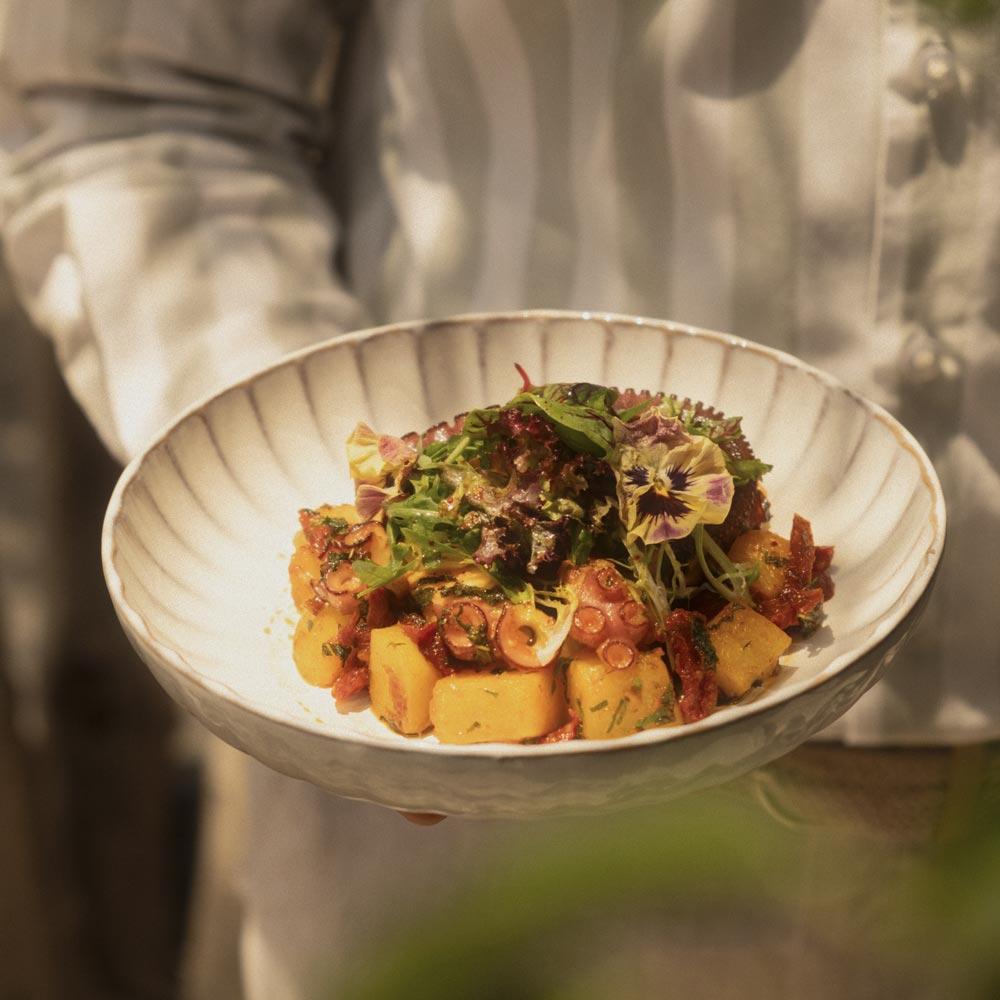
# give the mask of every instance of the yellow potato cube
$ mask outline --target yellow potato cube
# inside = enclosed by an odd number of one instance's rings
[[[737,697],[745,693],[755,684],[774,673],[780,656],[789,648],[791,637],[763,616],[749,608],[730,604],[708,623],[707,630],[717,656],[716,675],[719,688],[727,697]]]
[[[350,524],[359,524],[362,520],[353,504],[322,504],[316,509],[316,513],[324,517],[342,520]]]
[[[500,673],[470,670],[443,677],[435,686],[429,709],[435,733],[441,742],[457,744],[492,742],[518,742],[538,738],[560,727],[567,719],[564,687],[561,676],[552,667],[536,671],[511,671]]]
[[[787,565],[790,557],[790,541],[768,530],[761,529],[747,532],[735,539],[727,555],[735,562],[755,562],[759,564],[759,576],[750,586],[751,592],[758,597],[774,597],[780,592],[785,582]]]
[[[293,639],[293,659],[301,677],[312,686],[331,687],[343,668],[347,651],[338,646],[338,639],[341,628],[349,622],[351,616],[325,605],[317,614],[304,613],[297,624]]]
[[[661,649],[652,649],[638,654],[630,666],[623,669],[610,668],[593,653],[589,651],[571,660],[567,673],[567,686],[569,702],[579,713],[583,738],[591,739],[613,739],[655,726],[667,725],[674,720],[674,698],[672,682]]]
[[[291,558],[288,570],[292,599],[297,609],[301,612],[305,611],[307,602],[316,596],[312,583],[320,579],[321,569],[320,559],[307,544],[301,544],[296,549]]]
[[[431,720],[429,707],[433,690],[441,675],[434,665],[423,654],[414,640],[407,635],[400,625],[372,630],[369,666],[369,689],[372,711],[392,728],[406,735],[420,734],[429,728]]]

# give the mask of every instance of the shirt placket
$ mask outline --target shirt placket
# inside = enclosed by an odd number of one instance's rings
[[[896,358],[894,369],[880,373],[888,398],[897,408],[906,409],[908,401],[918,394],[924,404],[944,403],[955,394],[963,370],[959,357],[940,336],[927,289],[920,289],[920,269],[915,266],[915,233],[924,211],[935,201],[928,189],[928,167],[940,153],[934,121],[959,112],[957,100],[962,84],[956,56],[944,33],[922,20],[919,5],[909,0],[886,3],[883,48],[882,135],[876,206],[876,244],[870,288],[874,324],[883,357]],[[923,245],[920,252],[934,255],[940,247]]]

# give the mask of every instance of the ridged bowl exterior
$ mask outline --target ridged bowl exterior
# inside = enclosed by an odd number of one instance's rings
[[[874,683],[913,621],[941,556],[946,522],[941,490],[929,461],[910,435],[884,411],[847,390],[828,376],[784,354],[735,338],[663,322],[599,314],[532,312],[459,317],[353,333],[298,353],[185,413],[123,473],[106,515],[102,552],[108,587],[125,632],[166,691],[219,737],[282,772],[342,794],[399,809],[479,816],[529,816],[600,811],[661,800],[721,782],[783,754],[833,723]],[[299,508],[352,499],[343,441],[359,419],[392,434],[423,428],[467,409],[508,399],[520,386],[515,361],[537,382],[581,381],[678,393],[741,417],[756,454],[775,466],[766,480],[775,530],[786,533],[796,511],[811,520],[818,543],[836,545],[836,593],[823,628],[793,650],[778,681],[695,725],[654,730],[616,741],[578,741],[548,746],[451,746],[396,735],[365,711],[339,712],[329,692],[304,685],[290,660],[294,616],[288,592],[287,565]]]

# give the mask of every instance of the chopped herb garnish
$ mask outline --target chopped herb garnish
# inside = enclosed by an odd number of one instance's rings
[[[623,721],[628,705],[628,698],[622,698],[616,707],[606,732],[609,733]]]
[[[321,651],[324,656],[335,656],[345,662],[350,655],[351,651],[350,647],[340,643],[330,642],[324,642],[321,646]]]
[[[491,604],[501,604],[504,600],[504,595],[499,588],[485,588],[454,582],[441,589],[442,597],[466,597],[477,598]]]
[[[655,726],[668,722],[673,721],[675,700],[672,688],[668,685],[661,696],[660,705],[655,711],[641,720],[636,725],[636,729],[640,731]]]
[[[636,729],[639,731],[652,727],[657,726],[667,721],[672,720],[672,711],[662,707],[652,713],[636,723]]]
[[[718,661],[717,654],[711,640],[708,630],[704,621],[700,616],[694,615],[691,620],[692,639],[701,657],[703,670],[716,670]]]

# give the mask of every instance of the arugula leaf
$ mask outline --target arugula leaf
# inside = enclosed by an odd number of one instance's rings
[[[568,384],[553,384],[558,389],[560,385],[566,386],[566,395],[573,401],[579,405],[601,410],[612,412],[613,405],[619,395],[617,390],[606,386],[584,382]]]
[[[535,597],[535,589],[526,579],[511,573],[505,572],[500,568],[495,568],[490,571],[490,575],[498,582],[508,600],[513,603],[534,603]]]
[[[419,557],[409,545],[393,544],[390,548],[390,561],[384,565],[378,564],[366,558],[352,561],[352,568],[356,576],[370,589],[386,586],[419,565],[420,561]]]
[[[594,536],[587,526],[581,523],[576,523],[572,529],[573,533],[569,551],[570,561],[575,565],[580,566],[586,561],[594,546],[595,542]]]
[[[744,485],[751,482],[759,480],[771,470],[774,466],[756,459],[733,459],[727,456],[726,461],[727,470],[733,478],[735,486]]]
[[[567,384],[558,383],[519,393],[507,406],[519,408],[529,413],[537,412],[548,418],[560,440],[574,451],[604,457],[610,453],[613,445],[613,403],[618,394],[615,390],[587,383]]]
[[[652,395],[647,399],[643,400],[631,407],[623,410],[617,413],[618,419],[625,423],[630,422],[644,411],[658,404],[659,399],[656,395]]]

